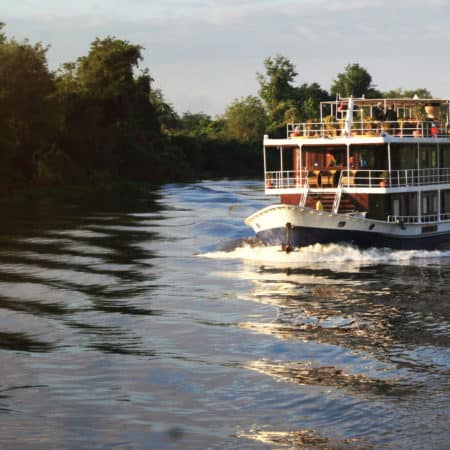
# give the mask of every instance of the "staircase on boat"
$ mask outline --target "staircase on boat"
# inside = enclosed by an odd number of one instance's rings
[[[316,203],[319,198],[319,196],[325,212],[332,212],[335,197],[335,193],[313,193],[309,192],[305,205],[306,207],[315,208]],[[348,194],[343,193],[340,200],[339,205],[338,213],[346,213],[358,211],[363,211],[364,207],[356,201],[357,200]]]

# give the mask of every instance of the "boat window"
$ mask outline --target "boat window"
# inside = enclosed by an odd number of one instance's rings
[[[343,227],[347,224],[346,223],[345,221],[341,221],[338,223],[338,227]]]
[[[420,147],[420,169],[431,168],[437,168],[437,146],[434,144],[421,144]]]
[[[436,191],[430,191],[428,192],[423,192],[422,195],[422,215],[435,214],[436,214],[437,210],[437,195]]]
[[[358,144],[350,146],[350,159],[351,157],[350,165],[357,169],[383,169],[387,167],[387,144],[378,145]]]
[[[443,190],[441,193],[441,209],[442,213],[450,213],[450,190]]]
[[[417,154],[418,144],[414,143],[405,143],[401,144],[391,144],[391,165],[393,170],[406,169],[413,169],[417,168]]]
[[[375,224],[371,224],[369,227],[369,230],[373,230],[375,226]]]
[[[445,167],[450,168],[450,144],[439,144],[439,146],[441,154],[440,159],[440,163],[441,167]]]

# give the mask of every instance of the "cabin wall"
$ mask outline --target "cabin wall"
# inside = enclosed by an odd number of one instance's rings
[[[284,204],[298,205],[300,201],[300,194],[284,194],[280,196],[281,203]]]
[[[368,210],[369,206],[369,195],[367,194],[348,194],[348,195],[351,199],[359,211],[360,210]]]
[[[369,206],[368,211],[367,218],[379,220],[385,220],[388,213],[388,207],[390,206],[390,202],[387,195],[383,194],[374,194],[369,197]]]

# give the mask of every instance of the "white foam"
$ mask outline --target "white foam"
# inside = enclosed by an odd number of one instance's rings
[[[379,248],[361,249],[350,245],[330,244],[316,244],[298,249],[289,253],[281,250],[280,246],[253,246],[246,243],[228,251],[216,251],[203,254],[200,256],[216,259],[237,259],[255,262],[262,264],[286,264],[319,263],[335,265],[345,263],[350,263],[354,265],[362,265],[382,263],[401,264],[409,263],[413,260],[417,262],[423,261],[436,260],[450,257],[450,250],[444,251],[432,250],[434,251],[416,250],[396,250],[385,248]]]

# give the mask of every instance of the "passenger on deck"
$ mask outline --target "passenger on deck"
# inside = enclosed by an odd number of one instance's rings
[[[382,122],[385,118],[385,114],[382,103],[380,102],[378,102],[374,113],[375,120]]]
[[[433,121],[431,124],[430,132],[432,137],[437,137],[439,133],[439,130],[437,122]]]
[[[394,105],[391,104],[388,109],[386,113],[386,121],[388,121],[390,130],[391,130],[392,135],[397,129],[398,131],[397,114],[395,110]]]
[[[323,205],[321,201],[321,198],[319,197],[316,202],[315,209],[318,211],[323,211]]]

